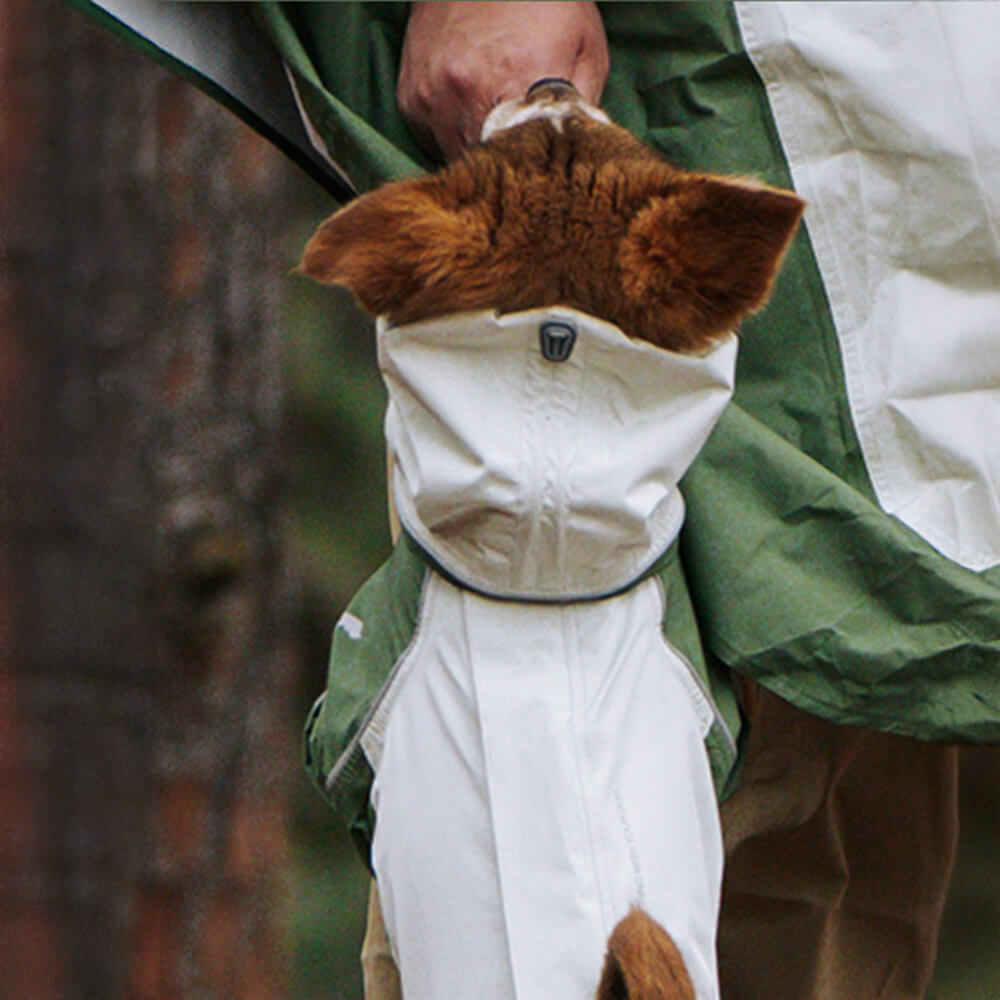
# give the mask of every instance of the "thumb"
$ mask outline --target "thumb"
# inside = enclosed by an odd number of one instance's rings
[[[571,75],[571,81],[583,97],[592,104],[599,105],[609,71],[609,61],[606,47],[584,46],[579,53]]]

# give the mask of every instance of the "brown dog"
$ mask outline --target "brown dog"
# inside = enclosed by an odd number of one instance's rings
[[[580,110],[582,102],[571,88],[558,84],[532,90],[526,102],[570,107],[558,126],[544,116],[501,130],[437,174],[392,184],[352,202],[323,224],[308,244],[300,269],[318,281],[346,286],[366,310],[398,324],[475,309],[494,308],[502,313],[557,304],[566,305],[609,321],[635,337],[674,351],[698,351],[764,304],[804,205],[796,195],[749,182],[678,171],[624,130]]]
[[[553,306],[567,306],[615,325],[630,336],[674,352],[701,353],[765,303],[784,252],[800,219],[804,204],[793,194],[746,181],[679,171],[584,101],[564,82],[547,82],[531,90],[524,100],[496,108],[485,126],[488,140],[436,174],[391,184],[351,203],[326,221],[308,244],[300,269],[310,277],[348,288],[364,308],[396,325],[491,308],[502,314]],[[633,909],[612,932],[598,991],[599,1000],[694,1000],[695,992],[680,954],[666,931],[640,909]]]

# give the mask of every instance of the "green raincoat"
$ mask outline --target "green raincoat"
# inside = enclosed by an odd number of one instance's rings
[[[707,661],[752,677],[793,704],[828,719],[926,739],[992,742],[1000,741],[1000,554],[961,560],[912,525],[903,510],[890,515],[871,471],[879,467],[859,439],[859,416],[852,409],[830,278],[820,270],[821,247],[810,214],[790,251],[769,307],[743,325],[735,398],[682,485],[689,510],[680,544],[681,577],[690,594]],[[157,3],[145,0],[74,1],[202,86],[278,144],[341,201],[376,184],[432,167],[414,142],[394,103],[394,87],[406,17],[405,3]],[[603,104],[611,117],[683,167],[746,175],[780,186],[801,186],[808,172],[792,173],[788,152],[796,137],[782,84],[781,51],[768,63],[768,25],[730,3],[602,4],[612,55]],[[943,337],[955,316],[941,315],[937,324]],[[997,394],[995,379],[984,390]]]

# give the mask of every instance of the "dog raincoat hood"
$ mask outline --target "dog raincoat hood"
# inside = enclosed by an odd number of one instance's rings
[[[704,356],[678,355],[626,337],[617,327],[575,310],[548,308],[499,316],[493,312],[466,313],[399,327],[379,321],[379,362],[389,393],[385,437],[395,466],[394,499],[402,524],[423,549],[458,581],[480,592],[504,598],[567,600],[608,595],[636,580],[663,553],[680,530],[684,508],[677,484],[707,438],[732,393],[737,339],[731,335]]]

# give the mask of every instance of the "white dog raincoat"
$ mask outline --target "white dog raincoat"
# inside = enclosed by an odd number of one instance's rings
[[[570,309],[552,308],[503,316],[479,312],[395,328],[379,323],[379,360],[390,395],[385,434],[395,470],[394,497],[406,537],[337,624],[328,690],[309,719],[309,762],[329,793],[367,833],[374,815],[371,861],[407,1000],[476,996],[496,1000],[586,1000],[596,988],[608,934],[634,903],[643,907],[669,931],[683,954],[700,1000],[718,998],[714,937],[723,864],[716,792],[735,759],[732,706],[719,708],[699,653],[683,653],[668,640],[671,621],[690,638],[695,632],[673,545],[684,516],[678,481],[703,444],[732,392],[737,340],[731,336],[703,357],[677,355],[627,338],[618,328]]]

